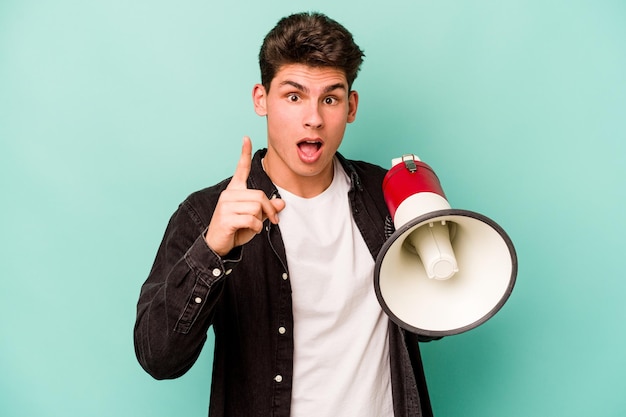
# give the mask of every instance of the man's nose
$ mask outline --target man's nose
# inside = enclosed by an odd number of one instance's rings
[[[311,103],[307,108],[306,112],[304,116],[304,123],[306,127],[311,128],[318,129],[323,126],[323,119],[319,103]]]

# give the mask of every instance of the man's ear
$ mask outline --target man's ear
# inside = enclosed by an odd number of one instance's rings
[[[348,101],[349,109],[348,107],[348,112],[347,123],[351,123],[356,119],[356,115],[358,106],[358,94],[356,91],[352,90],[349,94]]]
[[[256,84],[253,88],[252,95],[254,107],[255,112],[260,116],[266,116],[267,114],[266,98],[267,98],[266,90],[262,84]]]

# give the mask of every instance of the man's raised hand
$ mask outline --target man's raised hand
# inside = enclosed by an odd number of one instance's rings
[[[248,189],[247,180],[250,173],[252,158],[252,145],[249,137],[244,137],[241,155],[234,174],[228,186],[221,194],[209,225],[205,238],[207,245],[218,255],[223,256],[230,252],[234,247],[242,245],[250,241],[254,236],[262,231],[264,219],[269,219],[273,224],[278,224],[278,213],[286,206],[282,199],[268,199],[263,191],[254,189]]]

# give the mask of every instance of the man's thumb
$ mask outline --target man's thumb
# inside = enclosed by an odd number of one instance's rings
[[[279,212],[283,210],[285,208],[286,204],[284,200],[280,198],[274,198],[270,200],[270,203],[273,205],[277,212]]]

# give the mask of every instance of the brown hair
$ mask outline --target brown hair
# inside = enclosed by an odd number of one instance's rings
[[[356,78],[364,56],[363,52],[355,43],[351,34],[347,29],[337,22],[320,13],[309,13],[305,12],[292,15],[282,18],[270,32],[266,35],[259,53],[259,62],[261,73],[261,82],[268,92],[272,80],[282,65],[293,64],[302,64],[315,67],[333,67],[344,71],[350,89]]]

